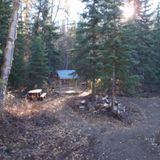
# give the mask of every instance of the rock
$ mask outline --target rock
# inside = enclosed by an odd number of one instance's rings
[[[106,103],[105,102],[103,106],[106,108],[110,108],[111,106],[111,104]]]
[[[118,101],[115,101],[115,105],[118,105]]]
[[[80,103],[82,104],[86,104],[86,100],[82,100]]]
[[[80,109],[84,110],[85,108],[85,106],[84,105],[80,105],[79,108]]]
[[[113,111],[116,112],[118,111],[118,107],[117,106],[113,106]]]

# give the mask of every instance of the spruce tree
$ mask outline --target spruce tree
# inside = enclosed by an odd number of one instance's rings
[[[33,27],[33,36],[41,36],[42,39],[44,43],[44,47],[46,55],[47,55],[48,63],[50,71],[50,73],[53,73],[59,65],[60,62],[59,57],[59,51],[56,47],[56,42],[59,37],[59,36],[57,33],[57,27],[55,27],[55,25],[52,21],[49,12],[50,14],[50,4],[48,0],[36,0],[37,3],[35,5],[36,8],[35,9],[37,14],[36,15],[34,18],[35,19]]]
[[[10,0],[0,0],[0,49],[2,49],[2,51],[3,51],[5,47],[6,41],[7,37],[6,39],[8,33],[9,21],[12,9],[11,6],[12,1]]]
[[[133,94],[136,85],[138,80],[138,76],[134,73],[131,72],[132,65],[133,65],[137,62],[134,57],[135,52],[134,49],[135,43],[133,43],[135,38],[134,36],[134,32],[131,31],[134,29],[133,25],[134,21],[132,20],[126,22],[122,20],[122,10],[120,9],[123,4],[121,0],[104,0],[102,4],[101,10],[104,16],[103,19],[102,31],[103,35],[103,51],[105,59],[103,60],[105,68],[104,70],[104,74],[102,75],[103,83],[106,83],[109,90],[111,90],[112,96],[112,106],[114,106],[115,101],[117,92],[118,90],[118,94]]]
[[[28,73],[29,77],[29,84],[27,84],[31,87],[33,87],[37,85],[39,87],[41,86],[48,81],[49,72],[47,56],[45,53],[44,46],[44,44],[41,38],[42,37],[35,37],[32,42],[31,52],[32,51],[31,57],[29,61]]]
[[[154,68],[155,77],[154,86],[154,90],[159,92],[160,86],[160,52],[159,54],[160,48],[160,3],[159,3],[156,10],[156,17],[154,27],[153,33],[154,43],[153,47],[154,55],[155,55],[154,57],[154,61],[153,62],[154,66],[153,70]]]
[[[103,26],[104,34],[104,52],[106,68],[106,72],[112,81],[112,106],[113,108],[115,104],[116,88],[116,81],[118,78],[117,73],[119,69],[119,66],[121,63],[120,59],[122,55],[123,46],[122,41],[122,30],[120,22],[121,18],[121,14],[122,15],[119,7],[121,6],[121,2],[119,1],[112,0],[108,1],[109,0],[104,0],[103,5],[103,10],[102,10],[105,16],[104,17],[104,22]]]
[[[15,52],[14,57],[13,64],[10,77],[9,80],[9,85],[12,87],[18,89],[16,88],[24,87],[26,82],[25,77],[26,77],[25,72],[26,74],[26,66],[24,58],[25,52],[25,39],[23,34],[18,34],[18,38],[16,42]]]
[[[102,70],[103,65],[102,64],[102,55],[100,45],[100,30],[101,16],[99,9],[99,5],[100,1],[94,0],[85,0],[81,1],[86,3],[86,11],[82,14],[83,18],[83,20],[79,26],[78,33],[77,37],[79,36],[83,39],[77,38],[78,41],[76,48],[77,55],[76,60],[75,60],[77,64],[76,65],[79,72],[86,80],[90,80],[92,83],[92,94],[94,97],[95,91],[95,87],[96,79],[98,79]]]
[[[56,32],[57,28],[52,25],[48,24],[47,23],[44,27],[43,39],[45,44],[45,51],[48,59],[48,63],[50,71],[50,73],[54,73],[59,66],[60,62],[60,51],[56,48],[56,44],[55,43],[59,37],[59,36]]]
[[[0,51],[1,49],[0,56],[0,67],[1,69],[3,54],[1,54],[5,51],[4,50],[6,43],[8,31],[9,25],[9,20],[12,9],[11,8],[11,2],[13,1],[9,0],[0,0]]]
[[[137,61],[139,61],[139,62],[134,68],[138,75],[139,75],[141,84],[144,91],[151,91],[152,89],[152,85],[155,80],[155,75],[154,64],[153,62],[155,58],[155,56],[153,48],[154,42],[152,29],[153,27],[153,12],[151,12],[151,8],[150,1],[148,0],[141,0],[140,12],[135,22],[135,30],[136,38],[135,43],[136,41],[135,49]]]

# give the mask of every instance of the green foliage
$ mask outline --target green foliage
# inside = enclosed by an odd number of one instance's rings
[[[135,73],[139,75],[142,88],[141,86],[142,91],[152,91],[152,83],[153,85],[156,79],[156,72],[155,74],[156,68],[155,63],[154,63],[156,59],[155,60],[155,56],[154,47],[155,49],[154,40],[154,36],[152,31],[153,29],[153,13],[149,10],[151,10],[150,1],[148,0],[141,0],[140,14],[139,15],[135,20],[134,29],[131,31],[135,33],[134,40],[135,45],[134,46],[135,55],[134,55],[136,59],[139,63],[136,64],[133,69],[132,72],[137,72]]]
[[[105,67],[104,74],[108,76],[103,76],[104,84],[109,83],[107,84],[111,84],[111,79],[113,72],[113,65],[115,65],[115,71],[116,77],[115,82],[118,87],[120,87],[121,92],[126,93],[133,93],[135,85],[137,81],[137,80],[133,74],[129,72],[131,67],[134,63],[133,52],[132,42],[132,35],[130,34],[133,34],[130,29],[131,25],[128,23],[122,22],[122,14],[120,8],[120,6],[123,4],[119,1],[104,1],[103,4],[103,12],[105,16],[103,17],[104,24],[102,29],[104,37],[104,53],[105,61],[104,59]],[[112,89],[112,85],[109,85],[108,88],[110,90]],[[119,84],[117,84],[117,81],[122,82]]]
[[[44,46],[44,44],[41,38],[39,37],[35,37],[32,42],[32,46],[31,48],[32,54],[29,63],[28,71],[29,79],[29,83],[28,85],[32,87],[36,85],[39,86],[41,86],[48,81],[49,73],[48,63],[47,56],[45,53]]]
[[[0,68],[1,68],[3,56],[2,53],[4,50],[7,38],[8,31],[9,25],[9,20],[11,12],[11,2],[13,1],[9,0],[0,0]]]
[[[9,20],[12,9],[11,11],[11,5],[12,1],[10,0],[0,0],[0,47],[3,51],[4,50],[7,37],[9,25]]]
[[[119,7],[123,5],[121,0],[82,0],[86,5],[81,21],[78,24],[76,31],[76,37],[74,37],[75,29],[76,25],[64,32],[59,40],[60,35],[57,33],[57,29],[51,20],[49,0],[37,0],[33,2],[34,13],[32,16],[32,24],[29,24],[29,19],[24,22],[22,18],[18,28],[18,35],[16,43],[13,66],[9,80],[10,87],[19,88],[26,85],[32,87],[36,85],[41,86],[48,81],[49,75],[62,66],[66,68],[73,67],[77,70],[80,76],[87,81],[91,81],[94,94],[97,86],[102,90],[111,90],[113,82],[113,68],[115,68],[115,82],[120,89],[121,93],[133,94],[137,91],[158,91],[160,87],[160,34],[160,4],[158,7],[154,15],[151,11],[150,0],[140,0],[139,6],[140,12],[132,19],[125,22],[122,19],[122,12]],[[6,41],[11,11],[11,0],[0,0],[0,64],[2,64],[2,59]],[[25,24],[28,24],[27,29],[31,28],[31,31],[25,29]],[[138,89],[136,88],[137,84],[139,85]],[[32,47],[29,48],[30,42]],[[60,51],[56,49],[59,47]],[[1,85],[4,82],[0,82]]]
[[[55,71],[58,67],[60,63],[60,51],[59,53],[58,48],[57,50],[55,46],[55,42],[59,37],[60,36],[56,33],[56,29],[58,29],[52,25],[48,25],[50,24],[46,25],[45,24],[44,29],[43,37],[45,44],[45,49],[46,47],[45,51],[47,55],[49,68],[51,73],[55,72]]]
[[[23,34],[18,34],[18,38],[15,45],[16,46],[15,48],[14,57],[11,73],[9,79],[9,85],[15,88],[19,88],[25,85],[26,81],[25,79],[26,75],[25,72],[26,74],[26,67],[24,59],[25,49],[25,39]]]
[[[152,34],[154,42],[152,46],[153,54],[152,56],[154,57],[154,62],[153,60],[152,66],[154,66],[154,81],[152,81],[152,84],[153,90],[159,91],[160,85],[160,53],[159,55],[160,47],[160,3],[157,8],[156,13],[155,26],[153,32],[152,30]]]
[[[0,79],[0,88],[2,86],[4,82],[2,81],[4,80]]]
[[[92,81],[93,85],[92,90],[93,94],[95,91],[95,82],[97,78],[99,78],[101,72],[103,67],[102,62],[102,56],[100,42],[100,31],[101,15],[99,11],[99,1],[93,0],[91,1],[87,0],[82,1],[86,3],[86,12],[82,13],[84,14],[82,15],[84,20],[79,25],[79,27],[77,31],[77,43],[75,49],[75,50],[77,53],[75,60],[78,72],[84,79]]]
[[[49,12],[50,8],[49,4],[50,4],[48,0],[37,0],[36,9],[37,14],[35,15],[34,19],[35,19],[33,27],[33,36],[40,36],[42,39],[44,43],[44,47],[46,55],[47,55],[48,63],[50,71],[50,72],[54,72],[59,65],[60,63],[60,58],[59,60],[60,54],[60,52],[56,49],[55,44],[55,43],[59,37],[59,36],[57,33],[57,26],[56,28],[52,22],[51,23]],[[40,14],[42,15],[40,18]]]

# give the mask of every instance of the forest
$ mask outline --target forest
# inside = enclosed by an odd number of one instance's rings
[[[120,7],[124,5],[122,1],[90,1],[84,0],[86,7],[81,15],[79,22],[74,22],[71,24],[67,24],[64,20],[59,28],[54,21],[53,8],[55,5],[48,1],[38,0],[31,4],[29,1],[23,1],[24,5],[19,10],[19,19],[17,27],[17,39],[15,43],[15,50],[13,58],[13,63],[8,83],[9,88],[13,89],[19,89],[25,87],[41,86],[45,83],[49,84],[52,74],[58,69],[76,69],[79,74],[84,80],[92,82],[93,90],[102,91],[100,90],[106,89],[107,91],[111,90],[111,82],[118,83],[118,85],[120,94],[131,95],[144,92],[158,92],[160,85],[160,69],[159,39],[160,13],[159,5],[154,10],[149,0],[143,0],[137,4],[137,10],[132,16],[127,19],[122,17],[122,11]],[[1,65],[2,67],[3,53],[5,49],[9,25],[9,22],[12,10],[12,1],[4,1],[2,0],[0,8],[1,17],[0,18],[0,35]],[[100,83],[96,83],[98,79],[101,79]]]
[[[160,100],[159,96],[160,92],[160,2],[155,0],[80,0],[84,7],[80,12],[77,19],[71,19],[71,8],[67,0],[0,0],[0,109],[0,159],[5,160],[30,160],[53,159],[60,160],[75,159],[79,160],[83,159],[108,160],[156,160],[160,159],[160,151],[159,108]],[[89,92],[88,96],[74,95],[58,95],[49,91],[54,88],[54,76],[57,70],[75,70],[80,78],[79,84]],[[43,102],[27,101],[25,96],[29,90],[42,88],[46,92],[47,98]],[[133,152],[125,147],[131,144],[123,139],[127,138],[128,140],[133,139],[132,145],[135,154],[139,148],[144,151],[137,155],[130,153]],[[116,148],[116,143],[120,143],[123,149]],[[141,140],[138,143],[138,134]],[[123,145],[120,142],[125,141]],[[143,144],[141,148],[139,143]]]

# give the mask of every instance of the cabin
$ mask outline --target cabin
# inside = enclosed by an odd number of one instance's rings
[[[75,70],[57,70],[56,73],[55,78],[54,76],[55,85],[60,94],[63,93],[77,93],[78,91],[78,83],[79,77]]]

